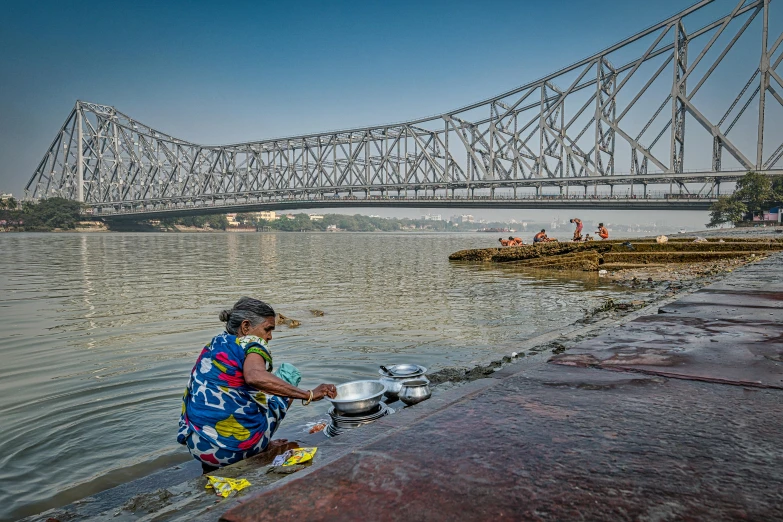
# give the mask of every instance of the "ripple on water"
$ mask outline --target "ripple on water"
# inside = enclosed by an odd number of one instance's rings
[[[100,483],[116,483],[189,456],[175,441],[182,391],[200,348],[221,329],[215,315],[244,294],[268,300],[277,310],[302,321],[301,328],[277,330],[271,346],[277,362],[288,361],[302,369],[304,387],[376,376],[378,365],[413,361],[435,370],[507,353],[513,343],[571,322],[614,290],[590,276],[575,279],[522,272],[512,267],[452,264],[447,254],[460,249],[495,245],[487,235],[401,234],[108,234],[2,234],[0,240],[0,334],[2,339],[3,371],[0,386],[0,518],[21,515],[94,492]],[[293,424],[325,413],[328,403],[293,409],[286,422]],[[324,317],[312,317],[310,309],[325,310]]]

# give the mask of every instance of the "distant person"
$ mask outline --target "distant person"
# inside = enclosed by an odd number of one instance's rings
[[[548,242],[553,241],[552,239],[547,236],[545,229],[542,229],[540,232],[535,235],[533,239],[534,243],[544,242]]]
[[[609,238],[609,233],[607,229],[604,225],[603,223],[599,223],[597,232],[598,236],[602,238],[604,240]]]
[[[524,245],[524,243],[522,239],[518,237],[511,238],[511,236],[509,239],[514,241],[516,245],[516,246],[520,246]]]
[[[509,246],[509,241],[501,237],[500,239],[499,237],[499,242],[501,243],[501,247],[505,247]]]
[[[593,237],[589,234],[586,234],[584,240],[585,241],[593,241]]]
[[[583,224],[581,220],[577,218],[573,218],[569,221],[577,226],[576,227],[573,237],[573,241],[582,241],[582,236]]]

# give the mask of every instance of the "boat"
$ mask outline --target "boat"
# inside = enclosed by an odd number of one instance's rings
[[[511,233],[516,232],[516,230],[507,228],[481,228],[483,229],[478,229],[477,232],[496,233]]]

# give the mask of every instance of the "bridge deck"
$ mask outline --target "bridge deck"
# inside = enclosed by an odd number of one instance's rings
[[[323,209],[365,208],[369,207],[382,208],[408,208],[412,209],[429,208],[484,209],[563,209],[596,210],[689,210],[706,211],[716,198],[674,199],[642,199],[620,198],[616,199],[552,198],[530,199],[443,199],[420,198],[418,199],[329,199],[287,200],[211,205],[129,210],[118,212],[107,211],[93,213],[97,217],[114,220],[141,220],[190,215],[201,215],[223,213],[268,211],[272,210]]]

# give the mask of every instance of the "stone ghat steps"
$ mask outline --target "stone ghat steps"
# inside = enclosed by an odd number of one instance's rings
[[[581,243],[571,242],[555,242],[513,247],[462,250],[449,255],[449,259],[453,261],[496,262],[500,263],[525,261],[531,259],[550,258],[583,252],[593,252],[600,255],[632,253],[637,255],[650,254],[688,253],[688,256],[680,256],[684,261],[677,261],[677,255],[660,259],[664,262],[683,262],[697,260],[699,253],[704,253],[705,260],[722,258],[719,254],[735,254],[740,257],[745,255],[756,254],[763,252],[783,250],[783,241],[745,241],[701,242],[695,243],[692,239],[688,242],[684,241],[657,243],[652,240],[639,241],[635,240],[595,241]],[[652,261],[655,257],[651,257],[648,261]]]
[[[604,263],[625,263],[629,262],[656,263],[677,263],[700,262],[714,261],[718,260],[749,257],[754,255],[758,256],[764,253],[761,251],[745,251],[733,252],[729,251],[719,252],[713,252],[701,251],[693,252],[686,251],[682,252],[614,252],[603,254],[602,258]]]
[[[709,243],[718,243],[722,242],[739,243],[757,242],[770,243],[778,243],[783,244],[783,237],[777,238],[767,238],[753,237],[749,238],[729,237],[709,237],[704,239]],[[667,236],[668,243],[692,243],[697,238],[694,236]],[[657,238],[640,238],[636,239],[630,239],[634,244],[639,243],[657,243]],[[628,239],[610,239],[603,242],[621,243],[629,240]]]
[[[773,242],[731,242],[717,243],[713,242],[707,243],[681,242],[659,244],[652,242],[646,242],[640,243],[635,241],[631,241],[632,248],[637,252],[743,252],[776,251],[783,250],[783,243]],[[626,252],[630,250],[624,243],[613,243],[611,252]]]
[[[644,269],[665,267],[667,265],[663,263],[604,263],[598,268],[611,271],[615,270],[634,269]]]
[[[599,269],[599,264],[602,262],[600,253],[593,251],[579,252],[553,256],[533,258],[514,262],[514,266],[536,269],[561,270],[595,271]]]

